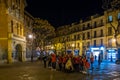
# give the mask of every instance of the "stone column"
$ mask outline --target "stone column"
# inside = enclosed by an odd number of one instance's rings
[[[12,38],[11,40],[12,34],[10,33],[8,33],[8,60],[7,61],[8,63],[12,63],[13,62],[12,59]]]

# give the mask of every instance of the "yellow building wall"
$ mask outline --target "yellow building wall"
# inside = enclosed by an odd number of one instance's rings
[[[5,50],[6,51],[8,58],[7,56],[8,63],[11,63],[12,61],[12,52],[14,48],[13,45],[13,41],[15,44],[15,42],[22,45],[23,49],[24,52],[26,48],[25,46],[26,44],[25,38],[23,34],[25,33],[23,33],[24,31],[24,18],[23,20],[24,16],[24,6],[25,8],[24,4],[24,0],[20,0],[20,6],[18,3],[15,2],[17,1],[9,0],[2,0],[0,3],[0,47],[1,51],[2,51],[4,52],[0,52],[0,56],[4,54]],[[13,5],[17,5],[17,7],[18,9],[18,4],[20,7],[19,6],[20,11],[20,16],[18,17],[17,9],[15,9],[15,7],[13,10]],[[11,29],[11,20],[12,20],[14,24],[13,25],[13,30],[14,30],[12,34]],[[26,54],[21,53],[24,55]],[[21,31],[20,29],[21,26]],[[18,27],[17,25],[18,23]],[[0,60],[1,62],[1,58]],[[25,56],[24,57],[25,59]]]
[[[6,8],[2,6],[4,6],[5,5],[1,3],[0,6],[0,38],[7,38],[8,26],[8,18],[7,20],[8,17],[6,13]]]
[[[2,3],[0,3],[0,50],[1,48],[0,55],[1,59],[2,59],[4,55],[4,58],[7,57],[7,53],[8,41],[8,16],[6,12],[6,8],[4,4]]]

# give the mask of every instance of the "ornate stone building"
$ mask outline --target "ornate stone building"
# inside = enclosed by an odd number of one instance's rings
[[[25,8],[27,4],[26,5],[26,0],[0,0],[0,32],[1,30],[0,37],[0,62],[7,62],[9,63],[19,61],[24,61],[28,60],[31,56],[33,52],[34,51],[36,50],[36,46],[33,46],[34,33],[32,32],[33,24],[35,20],[36,19],[23,8]],[[43,27],[47,30],[48,27],[49,32],[50,30],[54,31],[53,25],[52,27],[47,20],[44,20],[40,19],[40,23],[44,22],[46,23],[43,23],[46,27]],[[43,42],[48,42],[46,38],[46,41]],[[32,35],[32,37],[29,36]],[[35,48],[34,49],[34,50],[31,49]],[[50,32],[53,33],[55,32]]]
[[[25,61],[26,57],[26,39],[24,33],[24,9],[26,5],[25,2],[25,0],[0,0],[0,50],[1,48],[0,55],[0,61],[5,61],[6,59],[8,63],[10,63],[16,61]]]

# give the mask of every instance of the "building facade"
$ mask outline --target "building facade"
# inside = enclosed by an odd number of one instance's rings
[[[31,56],[33,51],[32,52],[33,46],[33,41],[35,36],[34,35],[32,31],[32,29],[34,21],[34,17],[26,11],[24,13],[24,24],[25,28],[23,29],[25,29],[24,34],[26,38],[26,58],[27,60],[30,59]]]
[[[26,5],[26,0],[0,0],[0,29],[1,33],[0,34],[0,64],[2,61],[2,63],[6,62],[10,63],[18,61],[20,61],[22,62],[30,59],[32,55],[33,56],[36,56],[36,50],[40,50],[39,46],[37,46],[36,47],[35,42],[39,43],[39,40],[38,42],[36,37],[35,39],[35,34],[32,32],[33,26],[35,19],[31,14],[24,10],[27,4]],[[43,31],[46,30],[45,32],[49,31],[53,31],[53,32],[49,32],[53,34],[54,34],[54,28],[49,23],[47,20],[44,20],[40,19],[40,21],[43,25],[44,23],[46,27],[44,27]],[[48,39],[47,39],[43,42],[47,44],[49,43],[49,39],[51,36],[49,36]],[[55,35],[51,35],[53,36]],[[46,38],[46,35],[45,36]]]
[[[119,18],[120,20],[120,11],[118,10],[107,10],[109,11],[104,11],[104,13],[100,14],[96,14],[89,17],[83,20],[79,20],[81,21],[77,23],[73,23],[70,25],[61,26],[57,29],[56,34],[57,36],[51,40],[53,41],[52,44],[56,50],[57,51],[59,51],[56,53],[63,51],[68,52],[66,53],[72,52],[75,56],[77,52],[79,55],[86,54],[89,58],[91,54],[91,52],[94,56],[96,55],[97,57],[100,53],[101,54],[103,59],[116,59],[117,53],[117,46],[115,41],[117,40],[117,41],[120,45],[119,39],[119,35],[118,35],[116,40],[114,38],[115,31],[111,24],[117,29],[118,23]],[[120,29],[119,27],[118,29]],[[112,51],[114,52],[111,52]]]
[[[0,61],[7,61],[9,63],[17,61],[25,61],[26,57],[26,39],[24,33],[24,10],[26,3],[25,5],[25,0],[0,0],[0,32],[1,30],[0,37],[0,50],[1,48],[0,55]]]

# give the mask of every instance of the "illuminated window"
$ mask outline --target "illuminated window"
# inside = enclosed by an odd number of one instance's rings
[[[108,17],[108,22],[112,22],[113,21],[113,17],[111,16]]]

